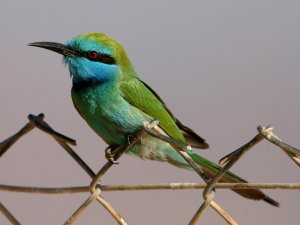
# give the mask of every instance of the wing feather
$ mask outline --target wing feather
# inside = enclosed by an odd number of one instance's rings
[[[135,77],[134,77],[126,81],[121,81],[120,89],[122,93],[125,100],[145,113],[149,115],[155,119],[158,119],[160,123],[159,126],[171,137],[182,142],[186,142],[184,137],[180,130],[177,126],[172,116],[169,112],[165,107],[163,102],[160,100],[156,94],[153,94],[152,90],[146,85],[142,81]]]
[[[208,145],[203,138],[198,135],[191,129],[185,126],[178,120],[174,116],[171,112],[166,106],[162,99],[158,96],[156,92],[153,90],[145,83],[136,77],[131,77],[131,79],[123,80],[120,85],[120,89],[123,95],[124,99],[128,101],[132,105],[140,109],[140,110],[154,118],[159,120],[160,122],[159,126],[171,137],[175,139],[189,144],[193,147],[198,148],[208,148]]]

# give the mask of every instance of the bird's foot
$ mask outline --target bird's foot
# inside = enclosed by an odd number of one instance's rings
[[[105,156],[107,160],[114,164],[118,164],[120,163],[116,161],[114,157],[115,157],[115,155],[114,151],[116,148],[116,146],[108,146],[105,150]]]
[[[132,143],[135,139],[136,139],[134,135],[129,135],[127,136],[128,144],[131,148],[133,146]]]

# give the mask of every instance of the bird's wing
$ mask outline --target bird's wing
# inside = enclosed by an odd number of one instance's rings
[[[210,147],[209,146],[207,142],[190,128],[182,124],[179,120],[175,118],[176,119],[176,123],[179,128],[184,136],[188,144],[192,146],[194,148],[206,149]]]
[[[195,132],[189,128],[185,126],[177,120],[166,106],[159,96],[146,84],[142,81],[136,77],[131,77],[131,79],[121,81],[120,85],[120,89],[123,95],[124,99],[134,106],[155,119],[158,119],[160,123],[159,126],[171,137],[175,139],[189,144],[193,147],[198,148],[208,148],[208,144],[199,136]]]

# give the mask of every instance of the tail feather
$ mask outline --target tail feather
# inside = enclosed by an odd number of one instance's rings
[[[166,142],[160,141],[153,137],[148,136],[148,137],[143,139],[141,145],[135,145],[127,152],[132,155],[138,156],[143,159],[153,160],[157,161],[166,162],[178,167],[190,170],[193,170],[190,165],[186,162],[184,158],[168,144]],[[185,151],[204,171],[209,176],[213,178],[220,171],[221,167],[214,163],[196,154],[191,151]],[[250,199],[259,200],[263,200],[274,206],[279,206],[279,203],[267,196],[261,191],[257,189],[231,189],[235,192],[242,196]],[[247,183],[247,181],[228,171],[224,175],[220,181],[224,183]]]
[[[233,189],[231,190],[244,197],[255,200],[263,200],[268,203],[274,206],[279,207],[279,203],[263,193],[261,190],[257,189]],[[205,173],[206,173],[211,177],[213,178],[220,171],[221,167],[214,163],[190,151],[188,152],[187,152],[192,159],[199,165],[201,166]],[[220,179],[221,184],[222,183],[247,183],[247,181],[234,174],[229,171]]]

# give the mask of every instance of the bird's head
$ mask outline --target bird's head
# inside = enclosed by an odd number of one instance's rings
[[[67,41],[66,44],[62,44],[53,42],[39,42],[31,43],[28,45],[48,49],[63,55],[63,60],[68,67],[74,84],[84,81],[98,81],[102,82],[119,79],[123,76],[136,74],[122,46],[112,38],[102,33],[87,33],[85,34],[79,35]]]

